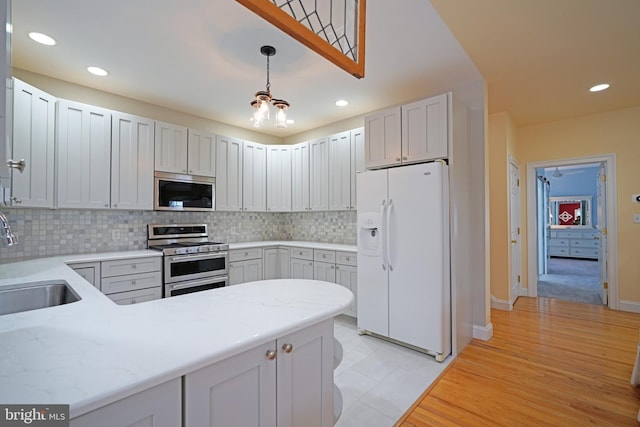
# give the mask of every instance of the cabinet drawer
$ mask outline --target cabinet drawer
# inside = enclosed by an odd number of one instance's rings
[[[125,259],[121,260],[103,261],[101,268],[101,274],[103,278],[108,277],[118,276],[141,273],[161,271],[161,257],[145,257],[147,258]]]
[[[248,248],[244,249],[240,249],[234,250],[229,251],[229,262],[239,261],[262,258],[263,254],[262,248]]]
[[[569,247],[551,246],[549,250],[550,255],[555,256],[568,256],[569,254]]]
[[[582,236],[582,232],[578,231],[577,231],[558,230],[557,233],[557,237],[560,238],[581,238]]]
[[[569,241],[568,239],[552,238],[549,243],[551,247],[552,246],[556,246],[567,247],[569,246]]]
[[[314,258],[313,249],[307,248],[292,247],[291,250],[290,254],[291,258],[301,259],[308,260],[313,260]]]
[[[597,258],[599,252],[597,248],[579,248],[573,247],[571,248],[570,249],[570,255],[576,257],[593,258]]]
[[[600,232],[598,231],[585,231],[583,232],[582,233],[582,238],[585,239],[592,239],[595,237],[600,236]]]
[[[138,290],[123,292],[115,293],[107,295],[114,302],[119,305],[128,305],[150,301],[162,298],[162,287],[157,287],[153,288],[143,289]]]
[[[329,263],[335,263],[336,257],[335,251],[321,250],[316,250],[318,249],[314,250],[314,260],[317,261]]]
[[[336,252],[336,264],[352,266],[356,266],[357,264],[357,254],[352,252]]]
[[[571,240],[571,247],[588,248],[599,248],[600,246],[600,242],[599,240],[591,239],[578,239],[576,240]]]
[[[101,285],[101,289],[103,293],[108,294],[118,292],[136,290],[154,287],[158,287],[162,286],[162,280],[161,273],[159,272],[146,273],[102,278]]]

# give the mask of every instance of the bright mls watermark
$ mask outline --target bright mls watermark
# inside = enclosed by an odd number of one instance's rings
[[[0,404],[0,427],[32,426],[37,427],[69,427],[69,405],[56,404],[54,405],[27,404],[23,405],[18,404],[4,405]]]

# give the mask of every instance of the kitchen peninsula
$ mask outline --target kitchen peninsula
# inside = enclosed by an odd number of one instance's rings
[[[314,400],[312,413],[323,419],[321,425],[333,425],[333,318],[351,304],[353,295],[342,286],[315,280],[266,280],[127,306],[118,306],[70,269],[61,256],[0,265],[0,288],[19,283],[58,280],[66,281],[80,297],[80,301],[48,308],[0,316],[0,403],[70,403],[71,426],[127,425],[136,420],[113,419],[108,417],[153,417],[155,426],[204,425],[211,414],[211,393],[220,392],[218,416],[258,416],[264,419],[294,416],[301,396]],[[235,400],[232,390],[223,388],[229,383],[253,387],[244,400]],[[305,366],[303,378],[296,378],[300,361]],[[288,384],[304,383],[300,390],[283,385]],[[310,376],[316,379],[317,388],[309,387]],[[121,411],[123,407],[137,409]]]

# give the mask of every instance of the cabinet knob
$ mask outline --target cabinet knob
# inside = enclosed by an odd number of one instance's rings
[[[311,262],[309,262],[309,266],[312,266],[314,264]]]
[[[397,161],[401,161],[401,158],[400,157],[396,157],[395,161],[396,160]]]
[[[268,350],[266,353],[266,358],[269,360],[273,360],[276,358],[277,352],[274,350]]]
[[[118,208],[116,207],[119,205],[115,204],[113,206],[114,208]]]
[[[11,201],[13,201],[13,203],[17,204],[21,204],[22,202],[22,200],[14,196],[12,198],[11,196]]]
[[[335,268],[332,264],[331,269],[335,269]]]
[[[107,203],[103,205],[108,208],[109,206],[109,204]]]
[[[246,253],[245,251],[244,256],[248,256],[249,255],[247,251]]]
[[[134,299],[132,299],[131,302],[131,304],[136,304],[136,300]]]
[[[402,160],[407,160],[407,158],[408,157],[404,156],[403,155]]]
[[[132,264],[131,268],[132,266],[132,269],[137,269],[137,265],[136,264]]]
[[[136,280],[132,280],[131,283],[134,287],[136,284]]]
[[[336,266],[335,269],[338,270],[339,270],[339,266]],[[333,267],[332,266],[332,268],[333,268]]]
[[[291,353],[291,352],[293,349],[293,345],[289,343],[284,343],[286,344],[283,344],[282,348],[285,353]]]

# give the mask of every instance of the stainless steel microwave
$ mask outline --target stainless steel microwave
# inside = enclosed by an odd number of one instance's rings
[[[155,172],[154,187],[154,210],[182,211],[213,211],[215,208],[215,178],[210,177],[178,174],[162,172]]]

